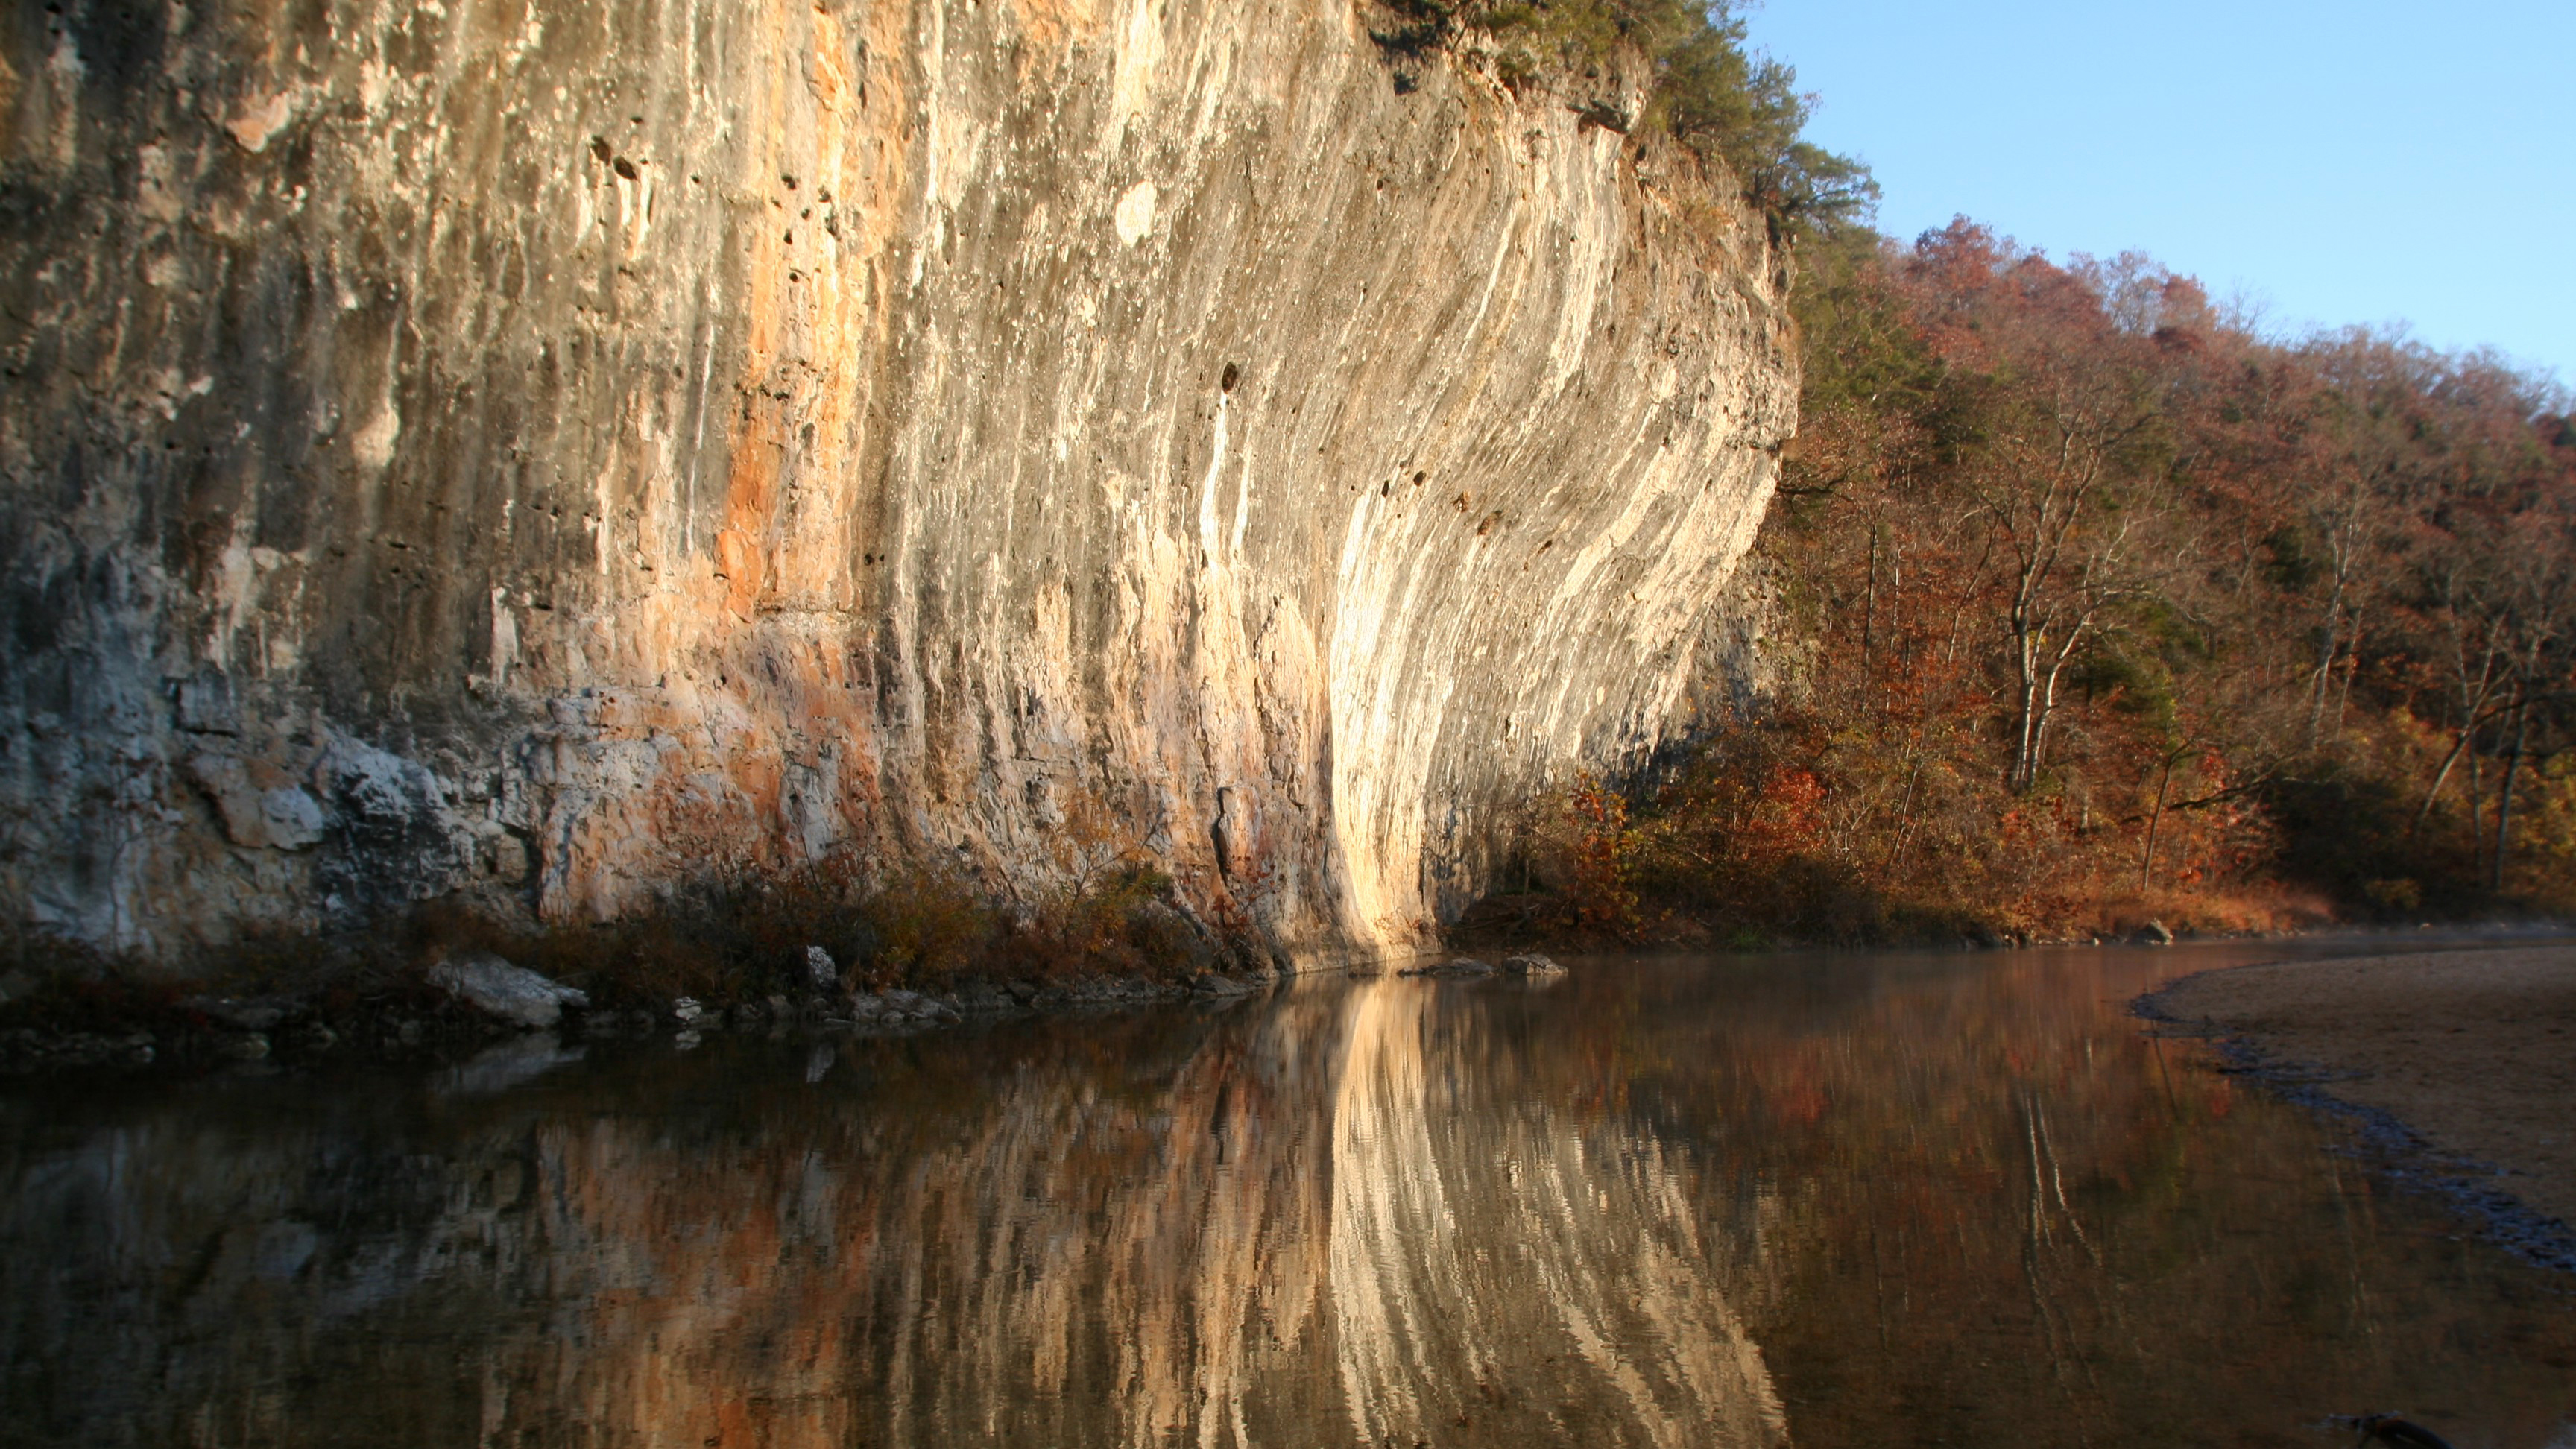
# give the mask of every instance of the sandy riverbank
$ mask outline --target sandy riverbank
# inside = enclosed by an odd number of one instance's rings
[[[2290,1071],[2315,1068],[2327,1095],[2395,1117],[2437,1150],[2501,1168],[2494,1185],[2541,1215],[2576,1225],[2576,944],[2370,958],[2285,962],[2214,971],[2182,981],[2153,997],[2154,1005],[2175,1020],[2207,1023],[2246,1039],[2267,1065]]]

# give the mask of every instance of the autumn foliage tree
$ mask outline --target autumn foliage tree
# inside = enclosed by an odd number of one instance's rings
[[[2155,917],[2212,928],[2576,906],[2576,428],[2565,392],[2486,355],[2449,356],[2372,332],[2272,339],[2214,307],[2197,285],[2137,257],[2057,263],[1963,221],[1900,247],[1851,231],[1806,246],[1799,304],[1807,351],[1804,420],[1757,554],[1781,598],[1777,696],[1711,728],[1692,754],[1636,781],[1620,827],[1640,921],[1687,933],[1839,939],[2088,934]]]

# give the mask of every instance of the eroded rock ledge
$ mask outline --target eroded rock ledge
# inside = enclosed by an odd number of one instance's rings
[[[1484,882],[1505,805],[1567,770],[1653,745],[1685,711],[1728,580],[1762,513],[1794,408],[1795,364],[1765,230],[1559,96],[1512,93],[1463,63],[1409,63],[1401,89],[1350,1],[624,0],[607,4],[70,0],[0,20],[1,803],[7,904],[19,925],[164,958],[251,927],[312,929],[406,900],[476,890],[558,921],[612,915],[692,872],[789,866],[838,850],[958,861],[1006,895],[1082,872],[1098,853],[1144,848],[1203,922],[1295,954],[1416,944]]]

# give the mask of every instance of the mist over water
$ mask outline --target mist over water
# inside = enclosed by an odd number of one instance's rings
[[[897,1445],[2309,1443],[2322,1414],[2405,1408],[2467,1445],[2541,1445],[2576,1413],[2576,1288],[2474,1241],[2432,1201],[2390,1194],[2312,1117],[2242,1089],[2193,1044],[2143,1037],[2124,1003],[2175,971],[2284,954],[2279,947],[1589,962],[1563,983],[1306,980],[1264,1001],[884,1040],[730,1039],[556,1051],[541,1044],[433,1074],[239,1078],[108,1091],[39,1085],[0,1096],[0,1444]]]

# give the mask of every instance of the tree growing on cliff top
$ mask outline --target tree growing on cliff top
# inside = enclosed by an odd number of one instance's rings
[[[1644,62],[1649,77],[1644,104],[1636,116],[1612,114],[1588,99],[1574,104],[1590,118],[1620,130],[1659,129],[1732,175],[1747,200],[1765,214],[1783,237],[1840,230],[1868,219],[1879,192],[1864,166],[1801,138],[1814,98],[1797,91],[1792,68],[1746,49],[1747,31],[1728,0],[1384,0],[1393,23],[1375,33],[1382,47],[1409,54],[1479,35],[1495,46],[1504,78],[1516,88],[1548,87],[1570,76],[1593,73],[1623,50]]]

